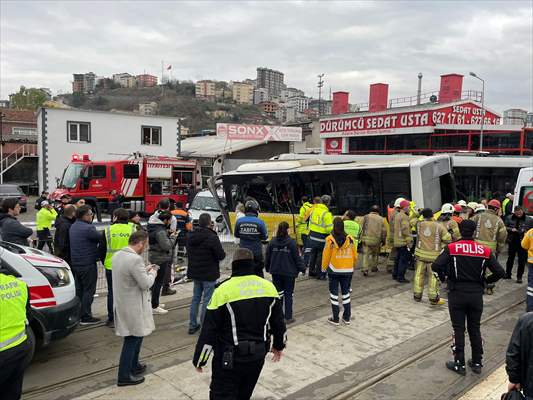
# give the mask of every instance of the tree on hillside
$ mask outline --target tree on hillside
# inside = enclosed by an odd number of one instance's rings
[[[78,108],[84,105],[86,101],[86,96],[82,93],[73,93],[72,97],[71,106]]]
[[[19,92],[10,95],[10,103],[12,108],[19,109],[26,109],[35,110],[43,105],[48,98],[46,93],[40,89],[34,88],[26,88],[23,86],[21,86]]]

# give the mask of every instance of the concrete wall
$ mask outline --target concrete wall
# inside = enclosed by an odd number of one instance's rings
[[[137,115],[118,113],[60,109],[41,109],[37,119],[38,128],[39,176],[39,189],[53,190],[56,186],[56,178],[61,178],[63,171],[70,161],[73,154],[88,154],[91,160],[101,160],[124,159],[126,155],[135,152],[154,155],[176,156],[177,148],[177,131],[178,119],[169,117]],[[73,143],[67,141],[67,121],[91,122],[91,143]],[[162,140],[160,145],[141,145],[142,126],[156,126],[161,127]]]

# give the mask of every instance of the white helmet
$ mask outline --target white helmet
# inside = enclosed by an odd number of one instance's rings
[[[477,204],[476,208],[475,209],[475,213],[481,212],[482,211],[486,211],[486,207],[482,204]]]
[[[459,205],[463,207],[467,207],[467,204],[465,200],[460,200],[456,203]]]
[[[479,203],[473,202],[469,202],[467,205],[467,207],[473,209],[471,210],[475,210],[477,208],[478,204]]]
[[[454,212],[454,208],[452,204],[448,203],[444,203],[446,204],[443,204],[441,210],[441,214],[451,214]]]
[[[396,199],[394,203],[394,207],[400,207],[401,202],[407,200],[401,197],[400,197]]]

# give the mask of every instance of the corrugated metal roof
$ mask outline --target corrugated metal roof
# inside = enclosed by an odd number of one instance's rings
[[[185,139],[181,141],[181,151],[183,156],[187,157],[216,158],[222,155],[230,154],[234,152],[243,150],[257,146],[265,143],[264,141],[250,140],[227,140],[226,138],[215,136],[200,136]]]

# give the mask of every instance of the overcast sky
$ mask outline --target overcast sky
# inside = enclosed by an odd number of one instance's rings
[[[108,76],[116,72],[147,73],[161,76],[161,60],[172,67],[172,77],[182,80],[214,79],[219,80],[239,80],[255,77],[258,65],[284,71],[286,85],[303,89],[308,96],[317,97],[317,74],[325,73],[325,92],[343,90],[350,92],[350,103],[367,102],[369,83],[385,82],[390,84],[389,98],[416,95],[418,71],[424,73],[423,92],[439,89],[439,74],[475,72],[486,80],[486,104],[498,112],[511,106],[533,110],[533,14],[532,1],[512,2],[455,1],[451,2],[316,2],[306,1],[292,2],[272,1],[250,2],[164,2],[146,1],[124,2],[101,1],[97,2],[70,1],[60,2],[1,0],[0,98],[4,99],[21,85],[51,88],[54,93],[71,91],[72,73],[93,71],[99,76]],[[463,89],[480,89],[482,83],[466,75]]]

